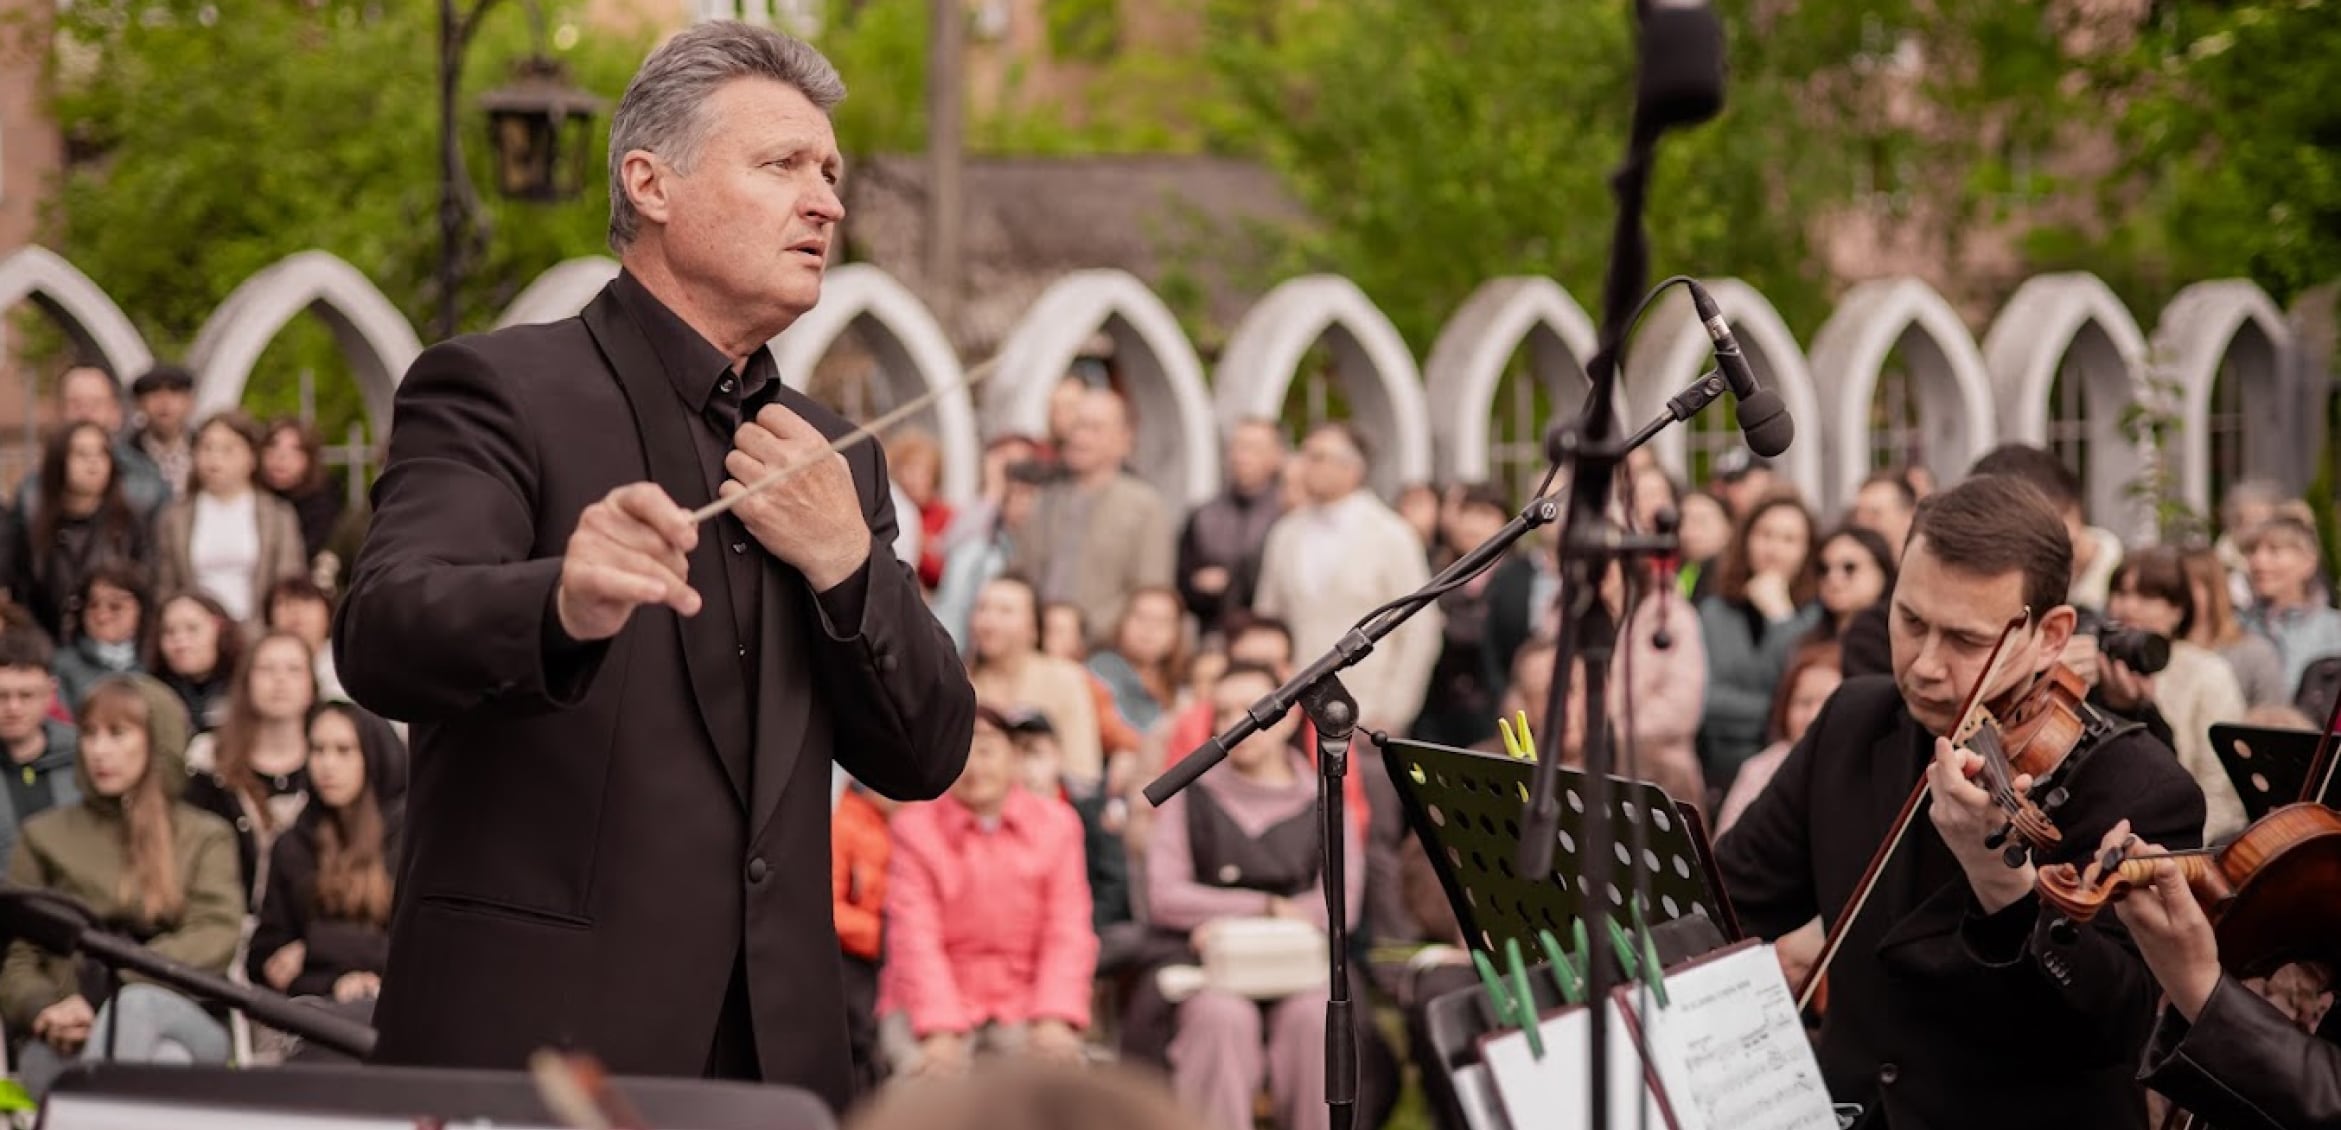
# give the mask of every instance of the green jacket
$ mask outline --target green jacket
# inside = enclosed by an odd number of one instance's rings
[[[149,677],[133,676],[154,717],[149,726],[151,773],[160,773],[172,797],[173,855],[185,892],[185,907],[176,920],[149,927],[136,926],[126,894],[127,832],[118,800],[98,797],[78,763],[75,772],[84,800],[37,814],[23,825],[6,870],[11,882],[71,897],[89,910],[102,926],[134,934],[153,953],[215,974],[226,974],[240,940],[244,905],[234,831],[220,818],[175,801],[185,776],[186,718],[175,694]],[[27,1031],[39,1012],[82,991],[75,959],[46,953],[23,941],[15,941],[0,964],[0,1018],[12,1031]]]

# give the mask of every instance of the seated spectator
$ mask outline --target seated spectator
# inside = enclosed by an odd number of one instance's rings
[[[1316,782],[1309,761],[1290,747],[1300,717],[1296,711],[1232,749],[1226,760],[1160,807],[1146,858],[1147,902],[1152,926],[1186,940],[1191,949],[1178,960],[1195,965],[1213,930],[1228,920],[1261,917],[1287,918],[1325,927],[1315,809]],[[1217,1130],[1247,1130],[1252,1126],[1253,1096],[1265,1084],[1270,1092],[1279,1128],[1305,1130],[1329,1124],[1324,1099],[1324,1021],[1328,992],[1323,986],[1264,1003],[1206,987],[1176,1005],[1176,1034],[1167,1051],[1176,1092]],[[1231,724],[1277,685],[1275,673],[1255,665],[1233,663],[1214,693],[1219,725]],[[1365,840],[1354,822],[1345,837],[1347,904],[1353,928],[1363,906]]]
[[[1120,793],[1103,791],[1076,797],[1063,787],[1061,751],[1048,718],[1036,711],[1020,709],[1003,713],[1007,731],[1017,751],[1020,784],[1035,796],[1064,799],[1082,820],[1087,881],[1092,898],[1092,924],[1097,931],[1132,918],[1127,854],[1121,837],[1128,807]]]
[[[1798,649],[1776,695],[1767,727],[1768,746],[1744,765],[1719,810],[1712,836],[1719,839],[1764,789],[1790,751],[1843,680],[1837,645],[1823,641],[1804,644]]]
[[[279,417],[266,424],[260,449],[259,484],[289,504],[296,515],[301,536],[303,562],[313,562],[322,553],[346,509],[346,495],[334,482],[323,458],[323,442],[314,427],[294,417]]]
[[[1695,602],[1712,593],[1718,567],[1732,540],[1733,522],[1722,502],[1712,493],[1701,490],[1683,494],[1679,508],[1678,539],[1682,564],[1677,579],[1684,597]]]
[[[1167,710],[1177,702],[1187,654],[1183,613],[1176,590],[1165,587],[1147,587],[1131,592],[1111,648],[1090,655],[1088,669],[1108,686],[1118,715],[1138,731],[1150,730]]]
[[[44,447],[37,509],[16,514],[11,538],[14,560],[9,563],[13,594],[52,639],[72,639],[81,621],[78,600],[86,577],[101,566],[141,569],[153,553],[146,525],[124,494],[116,458],[117,447],[103,429],[91,423],[69,425],[55,434]]]
[[[142,675],[109,679],[92,689],[80,714],[80,801],[41,813],[24,823],[7,869],[12,883],[72,899],[88,909],[101,927],[130,936],[156,955],[216,975],[225,975],[239,943],[244,904],[237,886],[234,835],[220,820],[174,799],[186,776],[180,764],[189,727],[177,700],[168,689]],[[0,1018],[17,1046],[17,1078],[34,1096],[42,1095],[70,1059],[105,1059],[112,1025],[111,1058],[128,1062],[225,1063],[230,1049],[226,1026],[200,1005],[168,987],[142,981],[127,982],[111,995],[112,979],[94,964],[45,952],[22,938],[12,942],[0,967]]]
[[[1019,785],[1020,767],[1001,714],[980,705],[966,768],[950,792],[936,801],[905,806],[894,816],[886,891],[887,947],[879,1009],[893,1067],[904,1075],[965,1073],[976,1054],[1025,1054],[1071,1062],[1082,1062],[1098,942],[1090,922],[1091,900],[1082,864],[1080,820],[1056,798],[1035,796]]]
[[[2341,652],[2341,612],[2323,601],[2319,573],[2321,553],[2315,528],[2293,517],[2279,516],[2257,527],[2243,540],[2255,604],[2240,614],[2245,627],[2273,641],[2283,664],[2282,684],[2288,699],[2299,691],[2302,674],[2315,659]]]
[[[1742,763],[1762,748],[1765,722],[1794,646],[1821,618],[1813,566],[1813,525],[1809,513],[1794,497],[1775,494],[1755,503],[1738,526],[1718,569],[1715,592],[1699,602],[1701,633],[1708,661],[1708,678],[1698,746],[1709,788],[1727,791]]]
[[[1060,602],[1045,604],[1041,609],[1042,621],[1040,648],[1043,654],[1072,663],[1085,663],[1089,657],[1088,630],[1080,608],[1072,604]]]
[[[1089,673],[1078,665],[1040,652],[1041,621],[1036,595],[1028,582],[1014,575],[1004,575],[987,584],[977,600],[970,625],[969,674],[980,701],[1026,705],[1048,716],[1064,751],[1067,783],[1080,792],[1100,788],[1104,769],[1099,715]]]
[[[187,751],[187,803],[226,820],[236,830],[241,872],[249,905],[256,906],[267,882],[266,869],[276,839],[302,813],[310,794],[305,770],[311,746],[307,716],[316,702],[312,659],[304,642],[289,634],[271,634],[256,642],[236,675],[226,719],[216,731],[198,736]]]
[[[1865,529],[1877,534],[1885,548],[1887,562],[1898,561],[1914,519],[1919,493],[1909,472],[1885,468],[1871,474],[1858,490],[1846,523],[1849,527]]]
[[[1882,607],[1896,580],[1897,568],[1895,556],[1882,536],[1866,528],[1843,527],[1823,539],[1818,550],[1818,596],[1823,614],[1807,638],[1816,641],[1833,642],[1842,640],[1858,616],[1873,609]]]
[[[43,810],[77,803],[81,798],[74,768],[79,736],[74,726],[49,717],[49,707],[56,694],[56,681],[50,673],[53,659],[49,642],[35,627],[0,632],[0,745],[5,745],[8,761],[5,788],[0,790],[0,861],[8,857],[25,822]]]
[[[339,679],[330,645],[332,602],[328,594],[308,577],[290,577],[281,581],[272,589],[267,603],[265,624],[268,631],[296,635],[313,653],[318,696],[321,701],[349,700]]]
[[[2059,455],[2042,447],[2010,442],[1990,450],[1971,466],[1969,476],[2006,475],[2026,480],[2044,493],[2062,518],[2071,541],[2073,556],[2069,602],[2081,610],[2102,611],[2110,591],[2110,579],[2125,550],[2117,533],[2089,524],[2082,483]],[[2068,657],[2068,661],[2087,667],[2087,658]],[[2076,634],[2075,640],[2090,640],[2086,635]]]
[[[215,599],[199,593],[180,593],[163,600],[155,655],[145,666],[181,698],[198,732],[207,732],[224,722],[234,675],[244,655],[244,633]]]
[[[1503,650],[1493,620],[1497,612],[1496,597],[1504,592],[1494,584],[1495,570],[1483,572],[1437,599],[1443,617],[1441,650],[1432,669],[1421,712],[1410,731],[1416,740],[1467,748],[1495,734],[1495,715],[1503,681],[1497,668],[1508,665],[1511,655]],[[1489,539],[1511,519],[1511,512],[1502,488],[1483,483],[1459,488],[1440,524],[1441,567]]]
[[[832,815],[832,864],[834,917],[844,959],[849,1044],[857,1090],[866,1093],[882,1081],[885,1067],[880,1049],[876,1013],[883,954],[884,899],[891,846],[888,821],[899,805],[845,778]]]
[[[389,922],[407,782],[407,753],[387,722],[349,703],[324,703],[310,711],[307,801],[300,815],[272,847],[268,878],[246,960],[250,980],[289,995],[330,999],[351,1019],[369,1023],[386,964]]]
[[[193,481],[188,495],[166,505],[156,519],[157,586],[163,591],[199,591],[213,598],[237,624],[256,623],[265,611],[266,597],[278,580],[308,573],[299,518],[289,502],[255,487],[262,438],[259,426],[238,410],[228,410],[206,420],[195,432]]]
[[[931,609],[963,653],[968,648],[973,604],[984,587],[1008,568],[1015,534],[1025,526],[1031,513],[1040,480],[1048,474],[1044,465],[1034,460],[1035,445],[1023,436],[996,437],[987,445],[983,461],[982,494],[958,509],[941,539],[945,559],[942,577],[931,599]]]
[[[140,572],[126,565],[106,564],[89,571],[76,598],[80,609],[79,632],[54,654],[52,669],[57,678],[57,692],[68,712],[76,709],[88,689],[107,676],[141,673],[151,615]]]
[[[2103,658],[2100,686],[2111,708],[2144,721],[2151,712],[2168,728],[2179,761],[2201,786],[2206,801],[2205,843],[2215,843],[2241,831],[2248,821],[2243,803],[2211,743],[2208,732],[2214,724],[2239,722],[2248,708],[2227,662],[2188,641],[2195,615],[2193,591],[2178,549],[2160,545],[2128,555],[2115,572],[2107,610],[2113,619],[2132,629],[2154,633],[2171,641],[2169,664],[2155,676],[2140,676],[2109,656]]]
[[[931,591],[941,584],[946,554],[942,538],[954,519],[952,508],[941,496],[942,448],[933,433],[911,426],[895,432],[884,441],[891,481],[916,513],[898,513],[897,522],[908,526],[914,521],[921,531],[919,556],[914,565],[923,587]]]
[[[2196,614],[2187,638],[2198,646],[2213,652],[2227,662],[2250,709],[2291,705],[2293,688],[2283,685],[2284,664],[2272,641],[2244,627],[2230,598],[2226,571],[2212,550],[2191,550],[2182,555]]]

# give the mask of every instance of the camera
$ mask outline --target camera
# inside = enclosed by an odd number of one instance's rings
[[[2131,628],[2095,613],[2085,613],[2077,631],[2081,634],[2094,636],[2098,640],[2100,655],[2120,662],[2139,675],[2154,675],[2164,670],[2170,661],[2171,641],[2167,637],[2141,629]]]
[[[1045,486],[1065,477],[1061,464],[1051,460],[1033,459],[1010,464],[1005,471],[1010,482],[1029,485]]]

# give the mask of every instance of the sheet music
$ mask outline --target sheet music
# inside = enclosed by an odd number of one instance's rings
[[[1603,1010],[1609,1025],[1607,1053],[1609,1116],[1600,1127],[1589,1123],[1591,1013],[1585,1009],[1574,1009],[1542,1022],[1543,1058],[1532,1058],[1525,1034],[1514,1031],[1486,1042],[1481,1056],[1512,1127],[1564,1130],[1665,1130],[1671,1125],[1648,1086],[1644,1062],[1618,1009]]]
[[[1653,1063],[1683,1130],[1836,1130],[1840,1123],[1771,945],[1755,945],[1704,963],[1667,971],[1665,980],[1671,1005],[1636,1012]]]

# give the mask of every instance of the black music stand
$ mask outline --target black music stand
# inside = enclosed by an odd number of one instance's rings
[[[2312,770],[2321,736],[2316,731],[2221,724],[2211,726],[2209,735],[2214,750],[2240,798],[2250,822],[2257,822],[2272,810],[2299,801],[2308,793],[2308,776]],[[2330,805],[2334,797],[2317,798]]]
[[[1542,929],[1566,940],[1593,896],[1580,861],[1589,774],[1558,766],[1562,811],[1552,874],[1524,877],[1516,869],[1523,801],[1534,769],[1530,761],[1415,742],[1391,742],[1384,750],[1385,766],[1454,911],[1465,938],[1490,953],[1500,953],[1507,940],[1517,940],[1526,953],[1538,953],[1537,934]],[[1632,834],[1619,834],[1615,847],[1621,883],[1640,871],[1649,875],[1647,920],[1652,927],[1691,915],[1711,918],[1726,944],[1740,935],[1698,818],[1654,784],[1610,777],[1614,827],[1629,829],[1640,823],[1646,836],[1643,859],[1633,859]],[[1602,893],[1616,915],[1628,915],[1628,887],[1613,883]]]
[[[110,1063],[76,1064],[59,1076],[43,1106],[38,1130],[72,1130],[84,1126],[180,1126],[192,1124],[198,1111],[205,1126],[230,1126],[235,1115],[269,1124],[290,1117],[312,1117],[340,1126],[380,1124],[383,1129],[414,1126],[422,1118],[520,1128],[552,1128],[564,1125],[545,1106],[526,1072],[350,1066],[308,1067],[292,1065],[260,1071]],[[824,1103],[802,1089],[748,1083],[666,1078],[617,1078],[610,1083],[650,1125],[695,1130],[833,1130],[836,1122]]]

